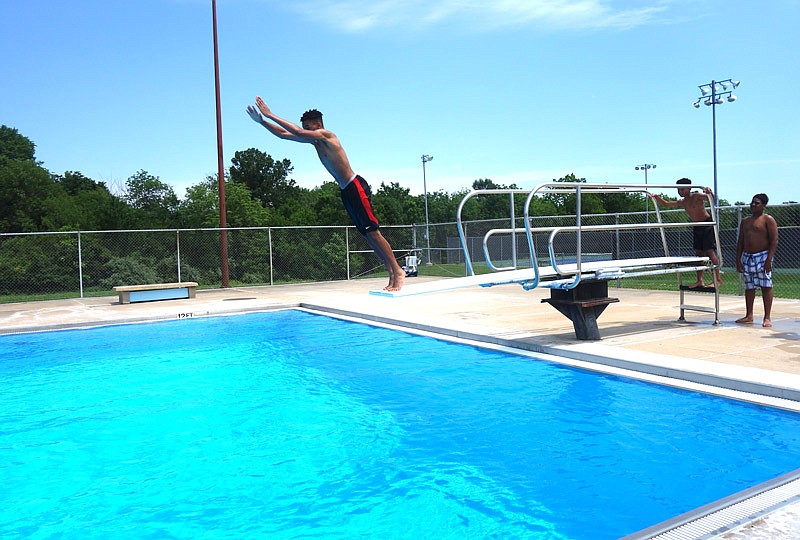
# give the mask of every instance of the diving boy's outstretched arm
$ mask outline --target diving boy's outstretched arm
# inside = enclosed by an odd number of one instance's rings
[[[283,139],[301,142],[300,138],[292,134],[292,133],[278,125],[266,121],[257,108],[249,104],[247,111],[252,120],[264,127],[274,135]]]
[[[257,113],[263,114],[266,118],[278,124],[277,126],[269,124],[268,122],[261,121],[262,125],[278,136],[285,139],[299,142],[312,143],[316,140],[329,138],[329,132],[326,130],[308,130],[274,114],[260,96],[256,96]],[[248,111],[253,118],[253,113],[249,112],[252,106],[249,106]]]

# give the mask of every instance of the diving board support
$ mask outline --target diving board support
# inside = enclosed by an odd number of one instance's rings
[[[597,320],[609,304],[619,302],[619,298],[612,298],[608,296],[608,280],[601,281],[582,281],[576,287],[569,289],[552,288],[550,298],[542,299],[542,303],[548,303],[572,321],[577,340],[601,340]]]

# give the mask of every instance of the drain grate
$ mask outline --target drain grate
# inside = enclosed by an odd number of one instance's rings
[[[707,540],[734,528],[754,520],[793,502],[800,502],[800,469],[776,478],[664,522],[627,536],[620,540]]]

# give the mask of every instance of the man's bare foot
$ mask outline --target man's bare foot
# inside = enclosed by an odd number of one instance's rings
[[[688,286],[688,287],[692,289],[695,288],[704,287],[706,286],[704,282],[700,281],[698,281],[694,283]]]
[[[394,275],[392,280],[390,280],[390,283],[387,289],[389,291],[398,291],[401,289],[404,282],[405,276],[404,272],[401,272],[395,275]]]
[[[771,320],[768,318],[764,318],[762,326],[765,328],[771,328],[772,326]]]
[[[754,318],[745,316],[735,321],[738,324],[751,324],[753,323],[753,319]]]
[[[718,289],[722,287],[723,283],[724,282],[720,279],[715,281],[713,286]]]
[[[402,287],[405,277],[405,272],[401,272],[390,276],[390,280],[386,287],[384,287],[384,290],[392,292],[393,291],[399,291]]]

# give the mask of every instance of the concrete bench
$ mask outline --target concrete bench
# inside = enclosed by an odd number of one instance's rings
[[[151,301],[177,299],[194,298],[196,295],[196,289],[198,285],[196,282],[180,282],[178,283],[169,283],[138,285],[118,286],[113,288],[119,295],[119,302],[122,304]]]

